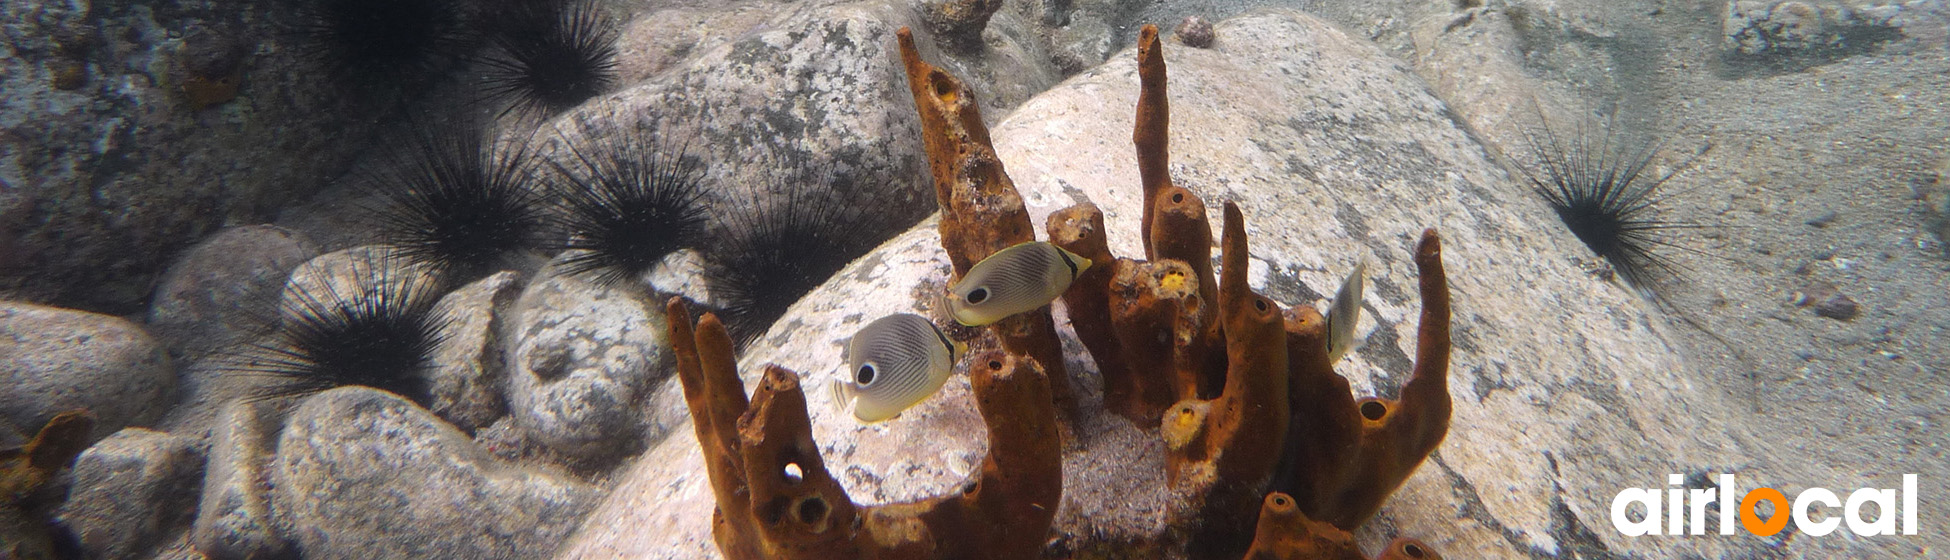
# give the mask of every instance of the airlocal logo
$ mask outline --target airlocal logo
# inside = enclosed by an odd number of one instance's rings
[[[1791,504],[1780,490],[1763,487],[1748,492],[1736,502],[1734,474],[1719,474],[1717,488],[1689,489],[1676,487],[1683,485],[1684,477],[1672,473],[1668,483],[1676,488],[1628,488],[1616,494],[1611,506],[1611,522],[1621,534],[1633,537],[1648,535],[1705,535],[1707,528],[1707,504],[1716,504],[1719,535],[1734,535],[1736,513],[1741,527],[1758,536],[1772,536],[1782,531],[1792,519],[1799,532],[1812,536],[1824,536],[1834,531],[1845,521],[1851,531],[1860,536],[1896,535],[1899,498],[1902,535],[1917,535],[1917,474],[1904,474],[1901,490],[1865,488],[1856,490],[1844,501],[1834,492],[1824,488],[1809,488],[1799,493]],[[1642,519],[1632,520],[1631,506],[1635,504],[1642,505],[1644,513]],[[1772,514],[1763,520],[1759,507],[1762,502],[1770,502]],[[1818,507],[1831,509],[1820,522],[1813,519]],[[1875,505],[1875,519],[1864,519],[1866,505]],[[1832,508],[1841,508],[1841,516],[1834,515]]]

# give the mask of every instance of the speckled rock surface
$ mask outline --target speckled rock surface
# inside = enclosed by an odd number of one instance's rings
[[[1337,367],[1359,394],[1391,395],[1408,372],[1419,305],[1408,250],[1422,227],[1440,229],[1455,308],[1451,380],[1455,409],[1448,440],[1359,535],[1371,550],[1396,533],[1420,538],[1452,557],[1509,557],[1540,551],[1548,555],[1592,545],[1665,557],[1687,549],[1716,556],[1729,542],[1626,540],[1609,529],[1609,502],[1617,489],[1658,483],[1660,474],[1717,468],[1759,450],[1729,417],[1725,396],[1695,381],[1665,333],[1671,329],[1628,290],[1592,278],[1567,263],[1587,251],[1522,184],[1502,171],[1404,64],[1337,27],[1291,11],[1222,21],[1214,49],[1165,49],[1170,75],[1173,178],[1214,205],[1230,199],[1245,209],[1257,290],[1285,303],[1324,306],[1348,268],[1368,257],[1370,288],[1357,336],[1366,342]],[[1087,197],[1105,210],[1113,252],[1138,255],[1135,158],[1128,140],[1097,131],[1130,129],[1132,112],[1100,109],[1135,106],[1135,64],[1129,50],[1026,105],[996,129],[999,151],[1038,222],[1048,213]],[[1702,425],[1727,425],[1725,432],[1700,433]]]
[[[0,7],[0,30],[10,47],[0,69],[0,181],[9,187],[0,191],[0,290],[24,299],[112,313],[136,313],[159,272],[177,252],[224,223],[254,223],[268,217],[268,207],[310,192],[341,170],[376,120],[365,113],[385,107],[355,107],[317,70],[302,61],[306,48],[288,28],[297,11],[237,0],[148,3],[21,0]],[[211,66],[228,67],[243,85],[234,99],[202,109],[184,89],[192,70],[219,71]]]
[[[1871,42],[1893,38],[1895,29],[1890,20],[1900,6],[1858,10],[1842,3],[1768,0],[1735,0],[1727,3],[1723,27],[1725,47],[1731,52],[1749,56],[1783,56],[1798,51],[1836,51],[1868,47]]]
[[[272,515],[267,464],[271,457],[277,427],[275,414],[265,404],[233,401],[220,411],[208,442],[209,458],[190,540],[198,551],[214,560],[241,560],[283,557],[289,550],[289,543],[277,532]]]
[[[566,455],[585,460],[610,459],[640,450],[646,437],[654,439],[660,434],[644,434],[643,399],[670,377],[661,311],[653,306],[646,291],[624,283],[605,288],[575,276],[558,275],[548,267],[520,293],[503,336],[508,372],[507,397],[509,413],[530,438]]]
[[[1950,478],[1943,424],[1950,397],[1944,390],[1950,328],[1950,262],[1937,239],[1948,182],[1935,175],[1950,146],[1939,123],[1950,121],[1949,6],[1940,0],[1893,2],[1804,2],[1825,10],[1846,8],[1885,16],[1901,37],[1840,50],[1787,50],[1760,57],[1728,56],[1722,24],[1726,2],[1650,12],[1630,9],[1636,4],[1559,1],[1557,11],[1525,10],[1530,2],[1459,11],[1415,37],[1416,66],[1473,130],[1524,168],[1536,169],[1521,136],[1536,120],[1528,99],[1538,99],[1561,134],[1575,126],[1607,126],[1623,140],[1668,142],[1653,168],[1664,173],[1702,144],[1714,147],[1665,187],[1659,217],[1706,227],[1672,232],[1670,256],[1683,273],[1656,286],[1676,327],[1667,333],[1688,358],[1688,382],[1726,394],[1731,425],[1761,436],[1718,470],[1737,473],[1740,487],[1896,488],[1901,473],[1916,473],[1924,480]],[[1927,556],[1950,541],[1926,531],[1915,538],[1853,538],[1841,535],[1788,538],[1778,554],[1807,558]],[[1617,30],[1614,40],[1554,32],[1572,11],[1584,13],[1592,27]],[[1856,317],[1845,322],[1820,315],[1816,306],[1837,293],[1857,303]],[[1920,518],[1950,515],[1950,505],[1922,499]],[[1727,431],[1721,424],[1701,422],[1702,430]],[[1701,471],[1687,471],[1689,486],[1699,483]]]
[[[360,293],[362,284],[383,281],[395,282],[416,269],[410,266],[388,267],[389,251],[383,247],[367,245],[332,251],[309,259],[293,268],[274,293],[274,299],[259,307],[233,310],[244,321],[251,324],[275,326],[285,316],[296,313],[302,305],[299,293],[309,293],[319,298],[332,293],[346,295]],[[287,381],[271,376],[239,374],[227,361],[235,358],[254,340],[242,340],[186,365],[182,372],[183,388],[182,403],[169,411],[161,424],[172,432],[207,437],[211,432],[216,414],[228,401],[240,398],[255,398]],[[430,382],[434,373],[430,367],[417,372]]]
[[[271,225],[254,225],[223,229],[184,253],[163,275],[151,301],[147,321],[150,330],[169,347],[174,358],[191,360],[266,331],[269,326],[259,318],[276,302],[292,269],[319,254],[319,248],[301,233]]]
[[[446,318],[442,325],[442,342],[435,350],[428,367],[429,409],[465,432],[472,432],[506,413],[502,391],[506,381],[506,369],[497,326],[498,315],[520,292],[516,273],[503,271],[473,282],[446,295],[440,305]]]
[[[771,16],[758,21],[746,4],[734,3],[703,14],[703,5],[646,12],[630,28],[672,25],[661,15],[731,27],[729,37],[694,37],[680,33],[673,44],[690,45],[681,55],[629,41],[620,67],[645,78],[549,123],[557,132],[538,135],[543,154],[560,154],[563,141],[597,143],[624,132],[647,131],[679,144],[687,138],[689,152],[707,163],[707,203],[721,208],[744,207],[780,194],[780,179],[834,182],[837,188],[810,190],[811,196],[871,213],[869,233],[888,237],[925,216],[933,208],[916,119],[894,48],[894,31],[902,26],[922,27],[908,2],[824,0],[763,7]],[[1056,82],[1056,75],[1017,16],[1004,13],[990,21],[986,48],[957,56],[947,63],[958,71],[990,77],[998,86],[985,93],[982,102],[998,113]],[[922,41],[932,54],[936,50],[923,29]]]
[[[1295,12],[1279,11],[1220,22],[1212,50],[1169,47],[1173,176],[1213,206],[1232,199],[1246,210],[1255,288],[1287,304],[1324,304],[1347,269],[1363,256],[1370,260],[1370,292],[1357,335],[1366,342],[1338,368],[1360,394],[1392,395],[1408,372],[1419,305],[1408,249],[1422,227],[1440,228],[1455,307],[1455,349],[1450,377],[1456,410],[1447,441],[1358,535],[1370,551],[1397,534],[1421,538],[1451,557],[1555,556],[1594,548],[1653,556],[1738,553],[1764,544],[1758,539],[1711,541],[1624,539],[1608,528],[1609,503],[1618,488],[1661,484],[1665,472],[1689,473],[1736,464],[1757,447],[1729,416],[1724,396],[1698,384],[1666,338],[1667,326],[1628,291],[1565,265],[1585,250],[1521,184],[1502,172],[1406,65],[1334,26]],[[998,151],[1039,225],[1048,213],[1087,198],[1104,209],[1114,253],[1140,255],[1134,152],[1128,132],[1138,91],[1133,52],[1125,48],[1107,62],[1027,102],[992,130]],[[978,425],[963,377],[955,377],[941,394],[894,421],[868,427],[845,421],[818,390],[807,394],[822,455],[856,499],[867,502],[907,499],[950,490],[985,447],[966,427]],[[748,375],[769,360],[800,370],[817,386],[840,362],[841,344],[859,324],[888,312],[924,307],[946,274],[930,223],[879,248],[794,307],[740,362]],[[594,558],[638,554],[653,558],[708,557],[710,497],[692,440],[673,437],[640,460],[561,557]],[[1113,420],[1084,421],[1081,441],[1066,451],[1066,492],[1054,535],[1059,551],[1148,539],[1160,529],[1156,494],[1163,455],[1142,430]],[[1072,360],[1072,371],[1090,403],[1090,364]]]
[[[0,388],[0,412],[15,426],[42,426],[57,413],[76,408],[90,408],[98,417],[97,435],[104,436],[129,425],[144,425],[157,419],[174,403],[178,383],[176,371],[165,350],[142,327],[116,317],[18,302],[0,301],[0,339],[10,343],[0,345]]]
[[[204,455],[191,438],[140,428],[126,428],[99,442],[77,458],[73,470],[73,486],[68,499],[57,516],[76,535],[88,557],[117,560],[143,558],[170,532],[189,522],[204,470]]]
[[[456,429],[412,403],[387,393],[356,387],[328,390],[305,400],[289,417],[270,468],[274,511],[304,558],[358,560],[377,558],[530,558],[546,556],[578,522],[599,493],[586,484],[497,462]]]

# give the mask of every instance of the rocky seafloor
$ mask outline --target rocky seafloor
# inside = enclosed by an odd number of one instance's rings
[[[1449,388],[1455,409],[1446,441],[1354,536],[1370,552],[1397,536],[1415,537],[1450,558],[1929,557],[1944,550],[1945,410],[1950,392],[1950,8],[1942,2],[1244,1],[1007,0],[983,23],[940,19],[963,1],[663,2],[610,4],[622,18],[617,83],[601,96],[546,120],[502,113],[504,136],[554,158],[569,144],[637,127],[688,131],[714,185],[712,208],[752,204],[782,167],[841,169],[858,189],[821,196],[877,215],[884,241],[805,296],[740,354],[747,383],[769,362],[807,374],[810,387],[839,367],[846,336],[884,313],[929,308],[951,270],[937,233],[920,126],[894,46],[896,28],[914,27],[926,56],[973,87],[997,150],[1035,222],[1078,201],[1103,208],[1113,253],[1139,255],[1137,165],[1129,138],[1139,84],[1132,45],[1138,24],[1208,20],[1210,45],[1169,42],[1172,178],[1210,203],[1236,202],[1250,218],[1252,288],[1287,305],[1325,305],[1347,267],[1368,259],[1371,286],[1358,348],[1339,369],[1358,394],[1392,394],[1407,374],[1419,307],[1409,250],[1424,227],[1441,230],[1455,312]],[[709,300],[693,252],[679,253],[643,281],[609,286],[558,273],[562,257],[485,276],[443,294],[443,337],[424,370],[425,402],[355,386],[290,400],[247,400],[261,381],[224,369],[224,351],[263,334],[248,309],[274,309],[290,287],[331,281],[376,248],[356,170],[383,158],[370,139],[404,126],[401,114],[466,114],[470,70],[416,98],[361,102],[331,95],[271,8],[217,0],[163,4],[16,2],[0,13],[9,40],[0,119],[0,379],[0,447],[15,447],[64,410],[88,408],[96,425],[74,464],[0,518],[8,538],[52,527],[54,549],[94,558],[713,558],[712,495],[665,339],[664,293]],[[1583,122],[1668,145],[1653,167],[1667,172],[1700,146],[1713,147],[1668,183],[1663,216],[1706,226],[1672,232],[1679,274],[1642,293],[1613,278],[1534,193],[1523,172],[1538,165],[1527,137]],[[1689,488],[1731,471],[1745,488],[1894,487],[1904,472],[1921,475],[1921,536],[1623,537],[1610,524],[1613,494],[1685,474]],[[813,436],[848,495],[871,504],[950,493],[979,468],[986,448],[967,377],[957,374],[939,394],[890,422],[863,426],[809,390]],[[1094,363],[1067,337],[1068,370],[1084,404],[1063,457],[1065,490],[1050,537],[1053,556],[1104,542],[1143,542],[1165,530],[1151,490],[1163,484],[1156,430],[1101,411]],[[212,35],[245,45],[235,98],[204,105],[180,86]]]

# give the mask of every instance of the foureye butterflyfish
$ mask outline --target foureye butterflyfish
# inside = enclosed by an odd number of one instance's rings
[[[1355,327],[1358,322],[1363,298],[1367,259],[1363,258],[1345,279],[1330,306],[1330,311],[1326,317],[1327,345],[1329,363],[1337,363],[1354,344]]]
[[[848,343],[846,352],[849,369],[831,383],[835,403],[842,408],[851,408],[854,415],[863,422],[878,422],[892,418],[937,392],[952,372],[956,361],[965,351],[965,345],[954,342],[928,319],[915,314],[898,313],[875,320],[858,331]]]
[[[1090,260],[1046,242],[1035,241],[1018,244],[999,251],[975,264],[961,280],[949,289],[948,303],[954,320],[966,326],[983,326],[1048,304],[1064,293],[1076,278],[1093,264]]]

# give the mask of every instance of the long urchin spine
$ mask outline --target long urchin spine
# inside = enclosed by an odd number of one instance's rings
[[[443,279],[467,280],[509,263],[512,257],[539,246],[545,230],[547,216],[527,151],[519,141],[500,149],[483,128],[472,124],[441,128],[423,127],[408,146],[398,150],[394,161],[368,179],[384,201],[374,209],[385,241],[401,258],[439,273]]]
[[[1662,150],[1663,143],[1649,140],[1632,148],[1619,148],[1608,130],[1595,147],[1582,131],[1567,143],[1546,125],[1540,132],[1527,132],[1525,138],[1543,171],[1542,175],[1525,171],[1533,187],[1577,238],[1610,264],[1632,287],[1648,291],[1659,277],[1675,275],[1679,267],[1658,248],[1689,249],[1672,242],[1666,234],[1671,230],[1700,228],[1698,223],[1660,218],[1657,206],[1665,198],[1659,189],[1678,174],[1690,168],[1710,148],[1710,144],[1662,174],[1648,176],[1647,169]]]
[[[469,31],[461,0],[301,0],[295,32],[305,43],[311,58],[322,66],[340,84],[370,91],[396,90],[405,86],[430,82],[473,48],[476,35]]]
[[[394,257],[368,257],[352,262],[349,286],[341,275],[319,274],[316,283],[293,283],[278,307],[278,325],[270,334],[227,354],[218,369],[227,374],[274,378],[274,383],[254,389],[248,399],[259,400],[305,395],[340,386],[359,385],[390,391],[418,402],[425,402],[427,389],[420,370],[428,364],[436,347],[443,341],[444,314],[437,307],[441,294],[438,282]]]
[[[819,190],[833,184],[847,181],[824,168],[803,173],[812,177],[785,177],[769,191],[784,198],[767,204],[754,203],[733,208],[719,219],[723,238],[705,249],[707,281],[712,298],[722,306],[727,325],[739,340],[748,342],[761,334],[795,302],[881,241],[865,212],[843,204]]]
[[[495,22],[494,50],[483,61],[486,67],[484,82],[485,99],[505,104],[502,113],[551,115],[573,107],[605,91],[616,81],[618,22],[591,0],[540,0],[510,6]]]
[[[566,234],[561,269],[563,273],[588,276],[605,286],[641,276],[672,252],[695,245],[704,233],[707,217],[702,202],[704,183],[700,165],[686,159],[684,148],[667,146],[637,130],[590,146],[567,141],[570,162],[552,162],[556,226]]]

